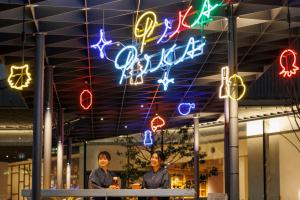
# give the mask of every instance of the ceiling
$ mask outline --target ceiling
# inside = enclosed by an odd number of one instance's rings
[[[34,32],[46,32],[45,66],[54,66],[54,109],[61,107],[65,108],[66,119],[68,123],[66,127],[66,133],[76,141],[87,140],[140,132],[148,128],[151,119],[157,112],[167,120],[167,127],[174,127],[191,123],[191,119],[180,117],[177,111],[177,105],[182,102],[194,102],[197,106],[193,112],[210,113],[201,118],[203,122],[216,120],[223,114],[223,101],[218,99],[218,87],[220,83],[220,69],[227,64],[227,31],[226,6],[221,7],[213,16],[214,20],[205,27],[204,32],[206,39],[206,44],[203,55],[191,61],[187,61],[170,72],[176,83],[170,84],[167,92],[163,91],[163,87],[157,83],[157,79],[161,77],[161,73],[155,73],[146,76],[142,85],[134,86],[127,84],[119,85],[120,71],[116,70],[111,62],[99,59],[98,52],[88,47],[99,40],[99,28],[104,28],[107,37],[115,41],[120,41],[125,44],[133,44],[133,23],[138,9],[140,13],[150,10],[155,11],[160,22],[166,17],[177,18],[178,11],[187,8],[190,4],[194,5],[198,1],[168,0],[153,1],[147,0],[70,0],[48,0],[42,1],[0,0],[0,57],[6,68],[6,75],[2,72],[2,79],[0,83],[1,107],[2,119],[8,109],[14,108],[19,111],[10,112],[13,119],[18,119],[22,112],[29,116],[24,122],[26,126],[31,124],[34,92],[33,85],[21,92],[17,92],[9,88],[5,80],[9,68],[13,64],[21,64],[23,53],[26,61],[30,66],[30,71],[34,72],[35,39]],[[245,80],[248,87],[254,87],[260,79],[266,75],[266,71],[277,67],[277,57],[280,51],[287,46],[289,40],[286,3],[278,0],[244,0],[234,4],[237,21],[238,69],[240,74]],[[299,50],[300,22],[300,0],[295,0],[289,1],[291,20],[291,40],[294,47]],[[93,107],[89,110],[84,110],[80,107],[79,100],[80,91],[90,85],[93,93]],[[199,30],[190,30],[179,34],[175,41],[180,42],[187,41],[186,37],[199,35]],[[163,48],[149,43],[146,50],[156,52]],[[246,96],[244,104],[257,94],[250,89]],[[24,29],[25,34],[24,53],[22,50],[22,33]],[[277,74],[270,74],[269,81]],[[10,120],[1,120],[8,124]],[[20,126],[24,121],[18,120]]]

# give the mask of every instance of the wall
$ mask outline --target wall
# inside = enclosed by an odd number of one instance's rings
[[[8,163],[4,162],[0,162],[0,186],[1,184],[0,191],[0,200],[8,199],[7,198],[7,188],[8,172]]]
[[[300,200],[300,168],[299,170],[300,164],[300,153],[285,139],[281,136],[277,136],[280,137],[279,144],[280,152],[279,150],[280,163],[279,161],[280,171],[280,190],[281,200]],[[289,134],[288,136],[286,135],[291,141],[299,147],[300,147],[300,143],[293,134]],[[300,136],[299,132],[297,136]]]

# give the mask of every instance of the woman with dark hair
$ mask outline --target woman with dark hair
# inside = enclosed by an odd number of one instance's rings
[[[166,168],[163,167],[163,163],[165,159],[164,154],[160,151],[155,151],[151,156],[151,170],[145,174],[144,174],[143,178],[142,187],[146,189],[159,189],[157,188],[165,189],[169,189],[171,185],[170,181],[170,177],[168,172]],[[148,199],[150,199],[154,200],[155,199],[169,199],[167,198],[161,198],[152,197]]]
[[[113,189],[118,189],[120,188],[118,184],[117,183],[116,176],[113,172],[108,169],[109,164],[110,164],[111,158],[110,154],[107,151],[103,151],[98,154],[98,164],[100,166],[96,169],[92,170],[92,171],[89,177],[89,188],[92,189],[104,189],[108,188]],[[93,198],[99,200],[105,199],[105,197],[96,197],[98,198]],[[108,199],[113,199],[111,198],[110,198]]]

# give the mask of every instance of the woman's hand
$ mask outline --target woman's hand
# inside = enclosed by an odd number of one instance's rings
[[[110,184],[109,189],[119,189],[121,188],[117,185],[111,185]]]

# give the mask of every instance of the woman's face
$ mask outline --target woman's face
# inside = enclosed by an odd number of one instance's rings
[[[161,165],[162,161],[155,152],[154,154],[152,154],[151,158],[150,162],[151,160],[151,166],[153,167],[157,167]]]
[[[105,155],[100,155],[98,162],[100,167],[103,168],[103,167],[106,168],[108,167],[110,161],[107,159]]]

